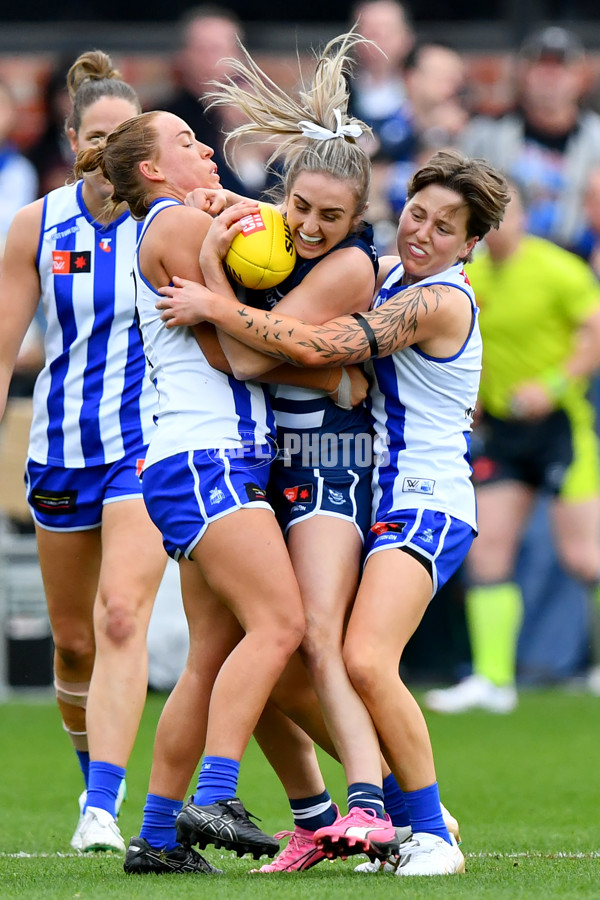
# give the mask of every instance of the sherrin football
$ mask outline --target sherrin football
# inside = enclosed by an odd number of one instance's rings
[[[259,210],[240,219],[243,227],[241,232],[235,236],[224,260],[225,270],[234,281],[250,289],[268,289],[282,282],[291,272],[295,264],[296,252],[287,221],[284,217],[274,206],[264,203],[259,203]]]

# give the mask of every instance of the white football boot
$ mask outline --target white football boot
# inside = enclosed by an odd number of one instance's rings
[[[79,830],[80,834],[81,852],[107,851],[126,852],[125,844],[116,821],[108,811],[98,808],[88,807],[83,816],[83,821]]]
[[[396,831],[400,844],[400,854],[384,861],[378,859],[376,860],[363,863],[355,867],[353,871],[363,874],[374,874],[381,871],[387,874],[396,874],[396,870],[400,863],[402,856],[403,845],[410,841],[412,837],[412,832],[410,826],[396,827]],[[459,824],[456,818],[447,810],[443,804],[440,804],[445,824],[451,836],[453,836],[456,842],[460,844],[460,835]]]
[[[71,840],[70,844],[72,848],[79,851],[83,851],[81,831],[84,819],[84,810],[87,797],[87,792],[84,788],[78,799],[80,813],[77,825]],[[127,797],[127,789],[125,779],[123,779],[119,787],[116,802],[116,816],[118,817],[123,803]]]
[[[464,873],[465,869],[464,857],[453,835],[450,835],[451,843],[446,842],[441,836],[424,832],[413,834],[412,838],[400,846],[399,862],[395,870],[396,876],[438,876]]]
[[[424,695],[424,705],[429,709],[436,712],[448,714],[456,714],[476,709],[480,709],[497,714],[506,714],[511,712],[517,707],[518,699],[516,688],[512,684],[499,686],[480,675],[474,674],[462,680],[457,684],[449,688],[430,690]]]

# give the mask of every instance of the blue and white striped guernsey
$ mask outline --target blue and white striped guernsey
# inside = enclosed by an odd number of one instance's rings
[[[426,508],[447,513],[465,522],[476,530],[476,511],[474,490],[470,478],[470,434],[480,378],[482,346],[474,295],[461,263],[436,275],[421,280],[418,285],[443,284],[455,287],[467,294],[473,309],[473,323],[470,334],[459,352],[450,358],[432,358],[415,346],[371,362],[374,379],[370,392],[371,408],[377,434],[375,449],[382,459],[373,472],[373,522],[380,521],[397,509]],[[400,284],[404,269],[400,265],[392,270],[374,301],[373,308],[378,307],[405,288]]]
[[[135,260],[136,304],[145,350],[158,395],[157,427],[146,456],[146,468],[158,461],[182,452],[211,448],[228,448],[251,454],[254,447],[269,443],[273,436],[274,421],[266,390],[255,381],[242,382],[211,367],[202,352],[191,329],[184,327],[166,328],[155,305],[161,297],[139,270],[139,245]],[[160,199],[153,203],[145,220],[140,243],[152,219],[169,206],[178,205],[178,200]]]
[[[41,231],[36,261],[40,277],[42,306],[47,322],[45,341],[46,363],[37,380],[34,391],[34,412],[28,455],[38,463],[73,468],[110,463],[122,457],[127,450],[146,444],[154,428],[152,416],[156,405],[156,394],[147,374],[147,367],[136,322],[132,263],[140,226],[126,213],[105,228],[95,221],[82,202],[82,181],[53,190],[44,199]]]

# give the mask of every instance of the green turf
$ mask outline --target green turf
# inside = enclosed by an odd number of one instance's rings
[[[77,797],[82,786],[78,767],[52,700],[15,699],[0,706],[0,897],[56,900],[102,898],[264,898],[278,897],[321,900],[403,897],[536,898],[596,898],[600,896],[600,854],[598,749],[600,745],[600,699],[558,691],[523,693],[518,711],[507,717],[474,713],[451,718],[428,714],[444,804],[459,818],[467,867],[466,876],[435,879],[405,879],[388,876],[359,876],[352,873],[356,860],[325,862],[305,873],[263,878],[248,874],[255,862],[208,849],[206,856],[226,870],[225,877],[126,877],[120,856],[77,856],[68,845],[77,817]],[[256,747],[252,744],[243,762],[239,793],[248,808],[261,817],[261,827],[272,833],[291,826],[285,794]],[[119,821],[125,838],[138,832],[147,785],[154,731],[164,696],[150,695],[128,772],[129,797]],[[345,786],[339,766],[323,758],[327,784],[334,798],[344,806]]]

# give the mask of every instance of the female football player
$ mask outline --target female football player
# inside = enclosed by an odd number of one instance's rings
[[[34,387],[34,408],[26,468],[27,497],[35,523],[40,562],[54,643],[54,683],[63,726],[74,745],[87,787],[80,797],[81,817],[70,844],[77,850],[125,850],[115,819],[123,794],[125,769],[135,738],[146,697],[147,669],[146,633],[153,602],[166,562],[158,531],[150,520],[143,501],[140,474],[153,424],[155,390],[147,377],[144,353],[136,325],[131,263],[140,227],[120,204],[107,219],[103,205],[113,188],[99,173],[87,173],[80,181],[60,187],[18,212],[7,237],[0,284],[0,302],[3,318],[0,340],[0,410],[4,410],[8,386],[19,346],[40,302],[46,319],[45,364]],[[85,150],[140,110],[139,99],[102,51],[81,54],[69,71],[67,81],[73,107],[66,129],[73,151]]]
[[[380,772],[379,745],[403,792],[409,812],[413,838],[402,844],[393,869],[400,875],[438,875],[462,872],[465,861],[443,818],[430,739],[422,711],[399,677],[398,667],[404,647],[418,625],[430,600],[465,558],[477,529],[474,493],[470,478],[469,438],[481,367],[481,343],[474,295],[463,269],[477,241],[501,221],[509,195],[505,178],[482,160],[469,159],[453,151],[439,151],[413,175],[398,228],[398,256],[382,259],[373,311],[343,316],[315,325],[274,310],[265,312],[233,301],[228,292],[208,289],[218,285],[211,274],[230,246],[230,231],[238,213],[233,207],[216,220],[203,248],[202,265],[209,287],[183,279],[161,289],[163,316],[169,328],[192,321],[208,321],[260,351],[307,366],[371,362],[373,381],[369,392],[380,454],[374,469],[372,525],[367,537],[364,569],[344,639],[343,656],[351,684],[375,726],[376,736],[366,733],[354,761],[358,784],[377,784]],[[369,809],[351,806],[348,815],[316,831],[313,842],[329,856],[365,851],[380,857],[388,839],[374,802]],[[350,717],[355,708],[340,710]]]

